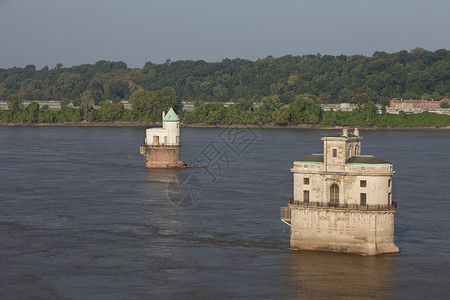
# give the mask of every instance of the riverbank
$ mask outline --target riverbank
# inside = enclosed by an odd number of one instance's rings
[[[268,128],[291,129],[333,129],[352,128],[357,127],[364,130],[450,130],[450,126],[442,127],[421,127],[417,126],[413,127],[383,127],[371,126],[367,127],[361,126],[334,126],[314,124],[304,124],[283,126],[269,123],[261,125],[253,124],[219,124],[197,123],[182,124],[182,127],[195,128]],[[112,122],[89,122],[83,121],[81,122],[70,122],[48,123],[18,123],[0,122],[0,126],[13,127],[89,127],[157,127],[161,126],[161,122],[124,122],[120,121]]]

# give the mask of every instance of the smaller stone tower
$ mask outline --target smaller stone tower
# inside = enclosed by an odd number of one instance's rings
[[[150,128],[146,129],[146,135],[144,147],[141,147],[141,154],[146,155],[146,168],[175,168],[183,166],[183,164],[180,160],[180,150],[181,146],[180,139],[180,119],[171,107],[167,114],[163,113],[163,128]]]

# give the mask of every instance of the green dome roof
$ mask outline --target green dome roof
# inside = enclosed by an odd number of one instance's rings
[[[180,120],[178,116],[172,108],[170,108],[170,109],[166,115],[164,116],[163,121],[165,122],[170,121],[175,122],[179,122]]]

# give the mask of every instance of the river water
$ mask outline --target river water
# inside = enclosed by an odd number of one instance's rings
[[[279,209],[292,193],[292,175],[290,171],[294,158],[322,151],[322,137],[336,130],[182,128],[182,161],[206,164],[206,169],[146,170],[139,148],[144,138],[144,128],[74,127],[0,127],[0,299],[252,299],[370,298],[401,299],[446,298],[450,291],[450,198],[448,178],[450,174],[450,131],[360,131],[363,138],[362,151],[393,162],[396,173],[393,182],[393,199],[400,206],[395,216],[395,239],[401,253],[369,257],[347,254],[304,252],[289,250],[289,228],[279,221]]]

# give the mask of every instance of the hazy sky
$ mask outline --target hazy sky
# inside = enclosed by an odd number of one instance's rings
[[[171,61],[190,59],[195,60],[220,61],[224,58],[241,58],[254,60],[271,56],[315,54],[345,55],[360,54],[371,56],[375,51],[395,52],[419,47],[434,51],[441,48],[450,49],[450,0],[272,0],[47,0],[0,0],[0,68],[33,64],[40,68],[47,65],[51,68],[58,63],[69,66],[95,62],[101,59],[126,62],[129,67],[142,67],[148,60],[160,64],[170,57]]]

